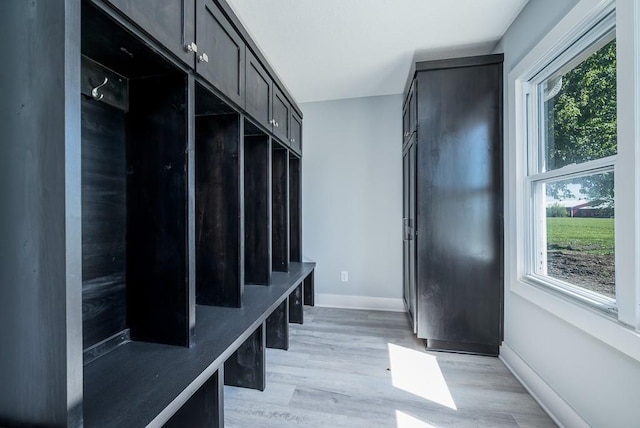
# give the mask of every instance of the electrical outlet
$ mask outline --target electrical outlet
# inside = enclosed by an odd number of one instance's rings
[[[341,281],[344,282],[348,282],[348,272],[346,271],[342,271],[341,274]]]

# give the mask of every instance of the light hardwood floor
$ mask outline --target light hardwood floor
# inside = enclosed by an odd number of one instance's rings
[[[400,428],[457,427],[555,427],[554,423],[497,358],[447,353],[427,352],[411,332],[405,313],[400,313],[305,307],[305,325],[290,325],[290,349],[286,351],[268,349],[267,355],[267,388],[263,392],[225,386],[225,427],[306,427],[396,427]]]

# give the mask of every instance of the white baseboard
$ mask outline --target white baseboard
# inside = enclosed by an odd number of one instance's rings
[[[556,423],[559,427],[581,428],[583,427],[588,428],[589,424],[548,384],[511,348],[507,345],[503,343],[500,349],[500,358],[505,365],[521,383],[524,387]]]
[[[347,295],[325,294],[315,293],[315,305],[322,307],[344,308],[353,309],[374,310],[400,312],[405,312],[404,302],[402,298],[387,298],[364,296]]]

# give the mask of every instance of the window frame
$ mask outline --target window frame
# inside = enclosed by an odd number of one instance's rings
[[[640,362],[640,166],[640,69],[640,0],[621,1],[609,0],[580,0],[547,34],[534,45],[525,56],[515,60],[505,83],[506,110],[505,178],[505,299],[524,299],[586,333]],[[563,53],[606,16],[614,10],[617,54],[617,93],[618,151],[615,168],[615,191],[616,199],[615,234],[616,248],[615,252],[617,313],[607,312],[585,302],[578,297],[540,284],[527,276],[528,223],[525,218],[528,212],[527,188],[528,154],[526,118],[529,113],[526,108],[525,85],[552,62],[559,59]]]
[[[523,108],[526,113],[524,117],[526,130],[525,139],[526,151],[525,198],[526,225],[525,250],[525,271],[522,280],[560,294],[601,311],[606,314],[615,317],[618,311],[616,300],[554,277],[539,273],[537,267],[539,260],[538,253],[543,246],[546,252],[546,231],[541,228],[541,217],[546,219],[546,206],[543,202],[543,196],[534,190],[535,183],[547,183],[610,171],[614,172],[614,182],[618,180],[615,168],[618,154],[548,170],[544,164],[545,143],[543,136],[544,132],[543,105],[540,98],[540,87],[545,81],[563,70],[569,70],[586,60],[589,56],[615,38],[615,8],[611,7],[596,16],[592,25],[585,25],[584,33],[580,35],[572,42],[567,43],[566,48],[555,58],[536,70],[531,70],[532,77],[523,81],[521,86],[523,93],[521,98],[525,104]]]

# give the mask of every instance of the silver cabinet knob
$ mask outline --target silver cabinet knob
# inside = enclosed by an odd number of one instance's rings
[[[292,138],[291,141],[293,143],[295,143],[295,138]]]
[[[208,55],[205,52],[198,57],[198,61],[202,63],[208,63],[209,61]]]
[[[279,127],[278,121],[277,123],[274,119],[274,123],[275,127]]]
[[[192,42],[187,44],[184,47],[185,51],[190,52],[197,52],[198,50],[196,43]]]

